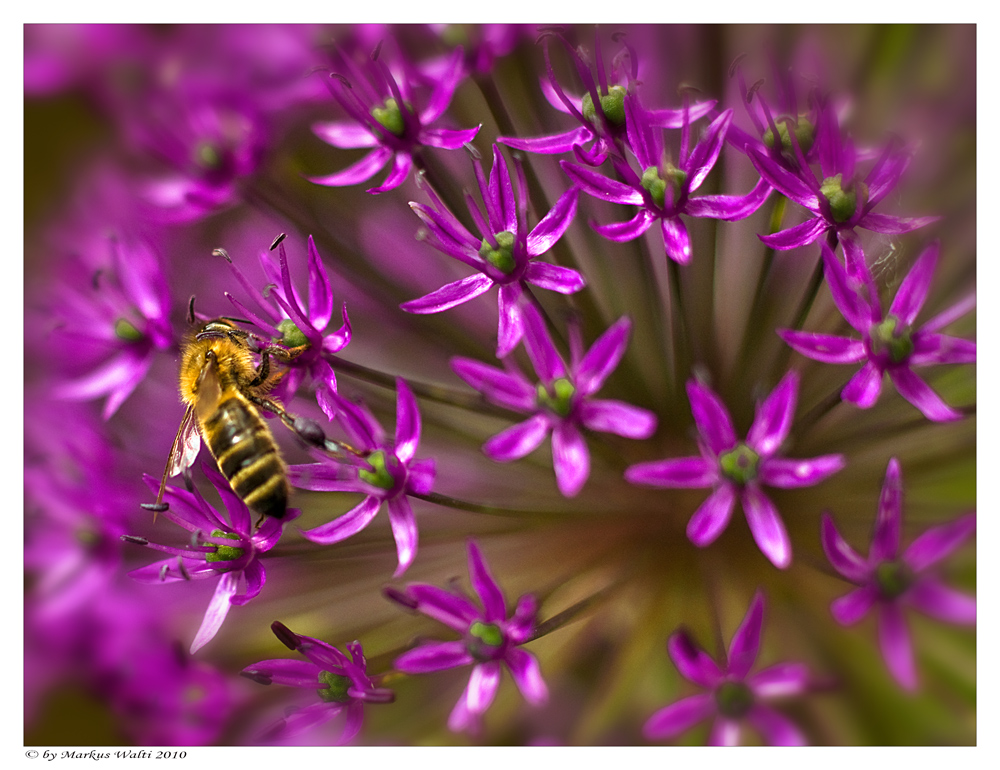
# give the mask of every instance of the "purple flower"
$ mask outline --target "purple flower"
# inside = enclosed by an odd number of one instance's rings
[[[513,24],[483,24],[479,25],[459,24],[430,24],[431,29],[447,44],[460,45],[463,52],[463,74],[485,74],[491,71],[497,58],[505,56],[514,50],[522,33],[522,26]],[[430,74],[437,74],[438,68],[447,68],[451,66],[451,54],[421,64],[421,71]]]
[[[560,165],[576,185],[592,197],[612,203],[638,206],[639,210],[631,220],[607,225],[592,224],[593,229],[605,237],[621,243],[641,236],[656,220],[660,221],[666,256],[681,264],[687,264],[691,257],[691,242],[680,214],[733,221],[748,217],[760,207],[772,189],[763,179],[745,196],[717,195],[690,197],[702,184],[719,157],[733,114],[733,110],[727,110],[712,121],[702,138],[692,148],[690,141],[691,113],[685,95],[679,162],[676,166],[666,158],[661,130],[654,128],[654,115],[640,106],[633,94],[626,94],[624,101],[625,122],[630,146],[642,171],[639,175],[623,158],[613,157],[612,162],[621,181],[606,177],[592,169],[562,161]]]
[[[612,36],[616,42],[622,42],[622,49],[613,59],[610,73],[606,70],[602,56],[600,36],[595,33],[594,64],[590,63],[582,49],[575,49],[559,31],[552,29],[544,31],[544,50],[547,78],[540,81],[543,93],[552,106],[559,111],[573,116],[581,125],[567,132],[532,138],[498,137],[499,142],[513,148],[535,153],[554,154],[572,151],[581,162],[591,166],[600,166],[610,154],[622,157],[624,141],[629,141],[626,129],[625,95],[633,91],[639,77],[639,63],[635,50],[620,36]],[[582,97],[566,93],[558,82],[551,64],[548,45],[553,37],[566,47],[577,72],[586,89]],[[681,127],[685,111],[665,109],[649,112],[654,125],[673,128]],[[710,113],[715,100],[696,104],[690,108],[690,121]],[[590,149],[584,146],[592,142]]]
[[[367,663],[361,644],[356,641],[347,645],[350,658],[332,645],[317,639],[296,634],[279,622],[274,622],[271,627],[278,639],[288,647],[302,654],[308,660],[284,659],[265,660],[245,668],[240,675],[262,684],[269,685],[273,683],[315,690],[320,702],[292,712],[266,732],[268,741],[287,741],[343,713],[347,718],[336,745],[345,745],[356,736],[362,725],[364,703],[391,703],[396,698],[391,690],[377,687],[367,672]]]
[[[954,624],[973,625],[976,621],[976,599],[947,587],[926,572],[965,542],[976,529],[976,514],[970,513],[947,524],[925,530],[901,555],[902,479],[898,461],[893,457],[889,462],[880,497],[877,517],[867,559],[859,555],[839,534],[829,514],[823,513],[821,534],[822,544],[829,561],[839,574],[859,587],[831,603],[831,612],[838,623],[845,626],[854,624],[866,615],[872,607],[877,607],[879,637],[882,654],[892,676],[906,689],[916,689],[917,683],[912,647],[903,613],[904,607],[911,607],[931,617]]]
[[[313,130],[320,139],[336,147],[348,149],[370,147],[375,148],[358,162],[339,172],[327,176],[311,178],[317,184],[328,186],[355,185],[370,178],[392,159],[393,164],[388,177],[381,186],[368,189],[373,194],[396,188],[406,179],[413,164],[413,157],[424,145],[455,150],[474,138],[480,127],[457,130],[431,127],[445,112],[463,75],[463,56],[461,48],[454,51],[448,64],[435,83],[424,109],[415,109],[411,82],[405,77],[397,78],[379,57],[378,47],[367,63],[367,73],[360,70],[345,56],[342,61],[352,74],[351,80],[336,74],[329,81],[330,92],[352,119],[348,121],[321,122],[314,125]]]
[[[408,584],[397,600],[442,623],[462,635],[462,640],[426,643],[397,657],[393,667],[402,672],[412,674],[429,673],[475,663],[466,690],[452,711],[448,721],[448,728],[456,732],[466,729],[477,731],[482,716],[492,703],[499,685],[503,662],[525,699],[532,705],[542,705],[548,700],[548,691],[535,656],[519,647],[531,638],[535,628],[536,602],[531,594],[520,597],[512,614],[508,618],[506,601],[501,589],[492,576],[475,542],[468,540],[468,558],[470,582],[482,605],[481,611],[466,595],[425,584]]]
[[[266,582],[266,573],[260,555],[272,549],[280,538],[283,524],[296,518],[300,512],[296,509],[289,509],[284,519],[266,517],[259,527],[254,528],[248,507],[235,493],[226,479],[208,463],[202,463],[203,471],[221,496],[228,515],[224,518],[204,499],[195,486],[192,491],[169,486],[164,491],[164,501],[170,506],[161,515],[194,534],[190,544],[177,547],[150,543],[144,538],[124,536],[127,541],[172,554],[171,558],[131,571],[129,576],[143,583],[159,583],[218,578],[217,587],[190,648],[192,654],[215,637],[232,605],[244,605],[258,595]],[[145,483],[155,492],[159,487],[159,480],[144,474]],[[245,582],[244,593],[237,593],[241,576]]]
[[[940,329],[961,317],[975,306],[975,295],[971,294],[916,329],[914,323],[926,299],[939,253],[939,244],[936,240],[923,251],[900,286],[887,314],[883,314],[876,287],[859,246],[853,238],[843,240],[848,267],[855,266],[853,270],[844,267],[824,242],[822,252],[827,279],[835,304],[849,324],[861,334],[862,339],[788,330],[778,330],[780,337],[801,354],[822,362],[843,364],[865,362],[862,367],[842,390],[842,398],[862,408],[874,406],[880,394],[883,377],[887,373],[900,394],[931,421],[959,420],[961,413],[947,406],[929,386],[913,372],[912,367],[936,364],[976,363],[976,342],[936,333]]]
[[[297,487],[317,491],[342,491],[363,493],[365,497],[355,508],[326,524],[301,532],[310,541],[326,545],[340,542],[365,528],[380,510],[383,502],[387,503],[390,522],[397,549],[398,565],[395,576],[403,574],[413,561],[418,547],[418,529],[407,494],[430,494],[435,476],[435,463],[433,459],[415,460],[421,431],[421,420],[415,397],[404,379],[397,378],[397,414],[395,440],[391,442],[372,414],[363,406],[352,403],[337,394],[332,396],[338,412],[336,418],[347,433],[357,454],[353,463],[325,461],[320,463],[288,466],[289,481]]]
[[[498,285],[499,326],[497,356],[502,358],[511,352],[523,335],[522,300],[526,283],[567,295],[574,293],[586,286],[583,278],[576,270],[533,260],[549,250],[568,228],[576,212],[578,189],[572,188],[562,195],[544,218],[529,233],[527,225],[527,199],[525,179],[520,163],[515,163],[517,174],[517,197],[516,204],[508,166],[498,146],[493,145],[494,162],[488,184],[479,163],[473,163],[487,215],[485,220],[471,197],[467,198],[468,207],[482,237],[472,236],[431,191],[433,207],[411,202],[410,206],[429,229],[428,241],[436,248],[476,269],[480,273],[449,284],[421,298],[403,303],[400,307],[407,312],[424,314],[440,312],[464,303]]]
[[[910,148],[898,146],[898,140],[894,137],[889,140],[863,181],[858,176],[856,165],[861,158],[850,138],[842,140],[835,110],[828,108],[820,113],[821,125],[817,127],[815,152],[820,164],[822,179],[817,180],[810,169],[797,135],[796,119],[787,115],[783,120],[787,125],[786,134],[797,159],[796,171],[789,170],[787,162],[781,161],[750,146],[745,147],[747,155],[763,179],[782,194],[807,209],[812,216],[803,223],[770,235],[758,236],[762,242],[774,249],[785,250],[811,244],[825,232],[846,233],[857,227],[881,233],[897,234],[908,232],[936,221],[938,217],[908,218],[876,213],[871,210],[894,189],[909,163],[911,156]]]
[[[327,328],[333,313],[333,296],[326,268],[310,235],[308,239],[308,303],[304,303],[292,284],[282,234],[268,251],[259,255],[260,264],[269,282],[261,294],[271,303],[264,303],[243,274],[230,260],[230,265],[236,278],[261,311],[254,312],[226,291],[226,296],[236,309],[269,337],[287,348],[306,347],[288,362],[289,373],[280,383],[277,392],[280,399],[287,400],[295,394],[307,374],[317,386],[317,400],[326,415],[332,420],[336,409],[331,399],[337,388],[336,376],[326,357],[344,349],[351,341],[352,329],[344,302],[341,311],[343,324],[337,331],[328,333]],[[272,256],[276,245],[278,252],[277,265]]]
[[[150,246],[143,241],[130,239],[124,242],[111,238],[109,242],[110,270],[92,268],[76,257],[67,263],[65,275],[58,285],[54,308],[59,320],[55,338],[66,345],[68,358],[80,356],[82,350],[94,350],[105,361],[88,374],[58,383],[53,389],[52,397],[69,400],[88,400],[107,395],[102,414],[105,420],[110,418],[146,375],[152,363],[155,351],[168,349],[173,344],[173,333],[169,322],[170,294],[160,261]]]
[[[774,565],[783,569],[791,563],[791,544],[778,511],[762,489],[764,485],[782,488],[796,488],[817,484],[844,467],[846,459],[840,454],[825,455],[808,460],[785,458],[777,456],[792,426],[797,399],[798,375],[790,371],[757,408],[755,418],[744,442],[737,439],[731,418],[721,399],[712,390],[693,379],[688,382],[687,389],[700,439],[698,443],[701,456],[640,463],[627,468],[624,478],[632,483],[669,488],[713,488],[711,495],[694,513],[687,526],[688,538],[697,546],[704,547],[712,543],[728,525],[736,500],[740,500],[751,532],[759,548]]]
[[[585,354],[575,326],[571,346],[571,364],[567,367],[548,335],[542,318],[533,306],[524,307],[526,351],[541,382],[533,383],[512,364],[505,361],[507,372],[471,359],[451,358],[452,367],[462,379],[492,402],[515,411],[532,414],[530,418],[499,433],[484,444],[483,451],[496,462],[510,462],[524,457],[540,445],[548,433],[552,434],[553,465],[559,490],[566,497],[574,497],[588,479],[590,468],[589,450],[580,431],[581,427],[637,439],[648,438],[656,430],[657,420],[651,412],[619,401],[592,398],[621,360],[628,342],[631,324],[627,317],[621,318],[601,336]]]
[[[730,643],[725,664],[721,667],[703,650],[697,646],[685,630],[679,630],[669,637],[667,647],[670,656],[683,678],[711,692],[689,696],[654,713],[644,725],[643,734],[648,740],[668,740],[707,718],[715,717],[709,738],[709,745],[735,746],[739,744],[741,723],[745,722],[758,731],[770,745],[790,746],[805,745],[805,739],[800,730],[781,713],[762,702],[773,698],[802,694],[808,686],[808,671],[802,663],[780,663],[750,675],[758,654],[764,609],[764,596],[758,591]]]

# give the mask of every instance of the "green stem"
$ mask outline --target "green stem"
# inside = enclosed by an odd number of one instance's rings
[[[567,515],[569,511],[546,511],[508,508],[481,503],[476,503],[433,492],[425,494],[409,492],[408,496],[446,507],[464,511],[505,517],[522,518],[542,518],[563,517]],[[580,511],[573,511],[573,515],[578,515]]]
[[[745,329],[741,348],[739,361],[736,368],[737,372],[745,371],[753,348],[754,348],[764,325],[761,321],[764,289],[771,271],[776,250],[770,247],[766,247]],[[786,207],[787,197],[779,195],[773,206],[769,223],[768,234],[774,234],[780,230]]]

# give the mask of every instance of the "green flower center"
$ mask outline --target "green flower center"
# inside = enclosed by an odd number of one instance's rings
[[[203,168],[210,171],[217,170],[223,166],[223,158],[218,148],[213,144],[209,142],[202,142],[195,148],[195,160],[198,165]]]
[[[912,353],[914,347],[911,330],[907,325],[901,323],[897,317],[890,315],[885,320],[871,328],[871,336],[872,346],[875,352],[887,351],[892,362],[897,364],[907,360]]]
[[[660,207],[664,206],[666,189],[668,184],[672,185],[675,197],[681,190],[687,179],[687,173],[667,162],[662,177],[659,168],[651,166],[644,170],[641,180],[641,186],[648,191],[656,204]]]
[[[393,477],[386,467],[386,455],[383,449],[371,453],[367,458],[367,462],[372,466],[373,470],[361,469],[358,474],[361,479],[370,485],[388,490],[393,488],[395,484]]]
[[[572,398],[575,393],[575,387],[569,379],[559,378],[546,387],[543,383],[539,383],[536,390],[538,404],[543,407],[562,417],[568,416],[572,407]]]
[[[466,645],[469,652],[477,661],[482,662],[494,659],[496,652],[501,649],[504,643],[504,634],[497,625],[475,621],[469,629]]]
[[[719,461],[722,472],[729,479],[738,484],[743,485],[755,479],[758,473],[759,455],[742,442],[733,449],[719,456]]]
[[[863,202],[867,200],[868,192],[866,185],[858,182],[846,191],[842,186],[842,174],[838,174],[832,177],[828,177],[823,180],[820,189],[821,194],[828,200],[834,220],[838,223],[845,222],[853,216],[857,208],[857,193],[861,193]]]
[[[143,338],[143,334],[130,322],[124,318],[120,318],[115,321],[114,328],[114,332],[117,337],[123,341],[132,342],[138,341]]]
[[[277,328],[282,334],[280,341],[284,345],[288,347],[298,347],[309,343],[306,336],[292,320],[286,318],[281,321]]]
[[[875,572],[875,582],[883,598],[891,600],[899,597],[912,585],[914,576],[907,565],[899,561],[880,563]]]
[[[813,144],[815,135],[815,126],[804,116],[799,115],[794,132],[796,140],[804,155],[809,152]],[[794,153],[787,122],[781,121],[776,123],[782,151],[790,153]],[[768,127],[763,136],[763,140],[766,146],[773,148],[775,143],[773,131]]]
[[[243,557],[245,552],[243,548],[223,545],[216,545],[214,552],[206,554],[206,560],[209,562],[221,562],[234,561]],[[239,540],[240,538],[238,534],[224,532],[216,528],[211,534],[212,537],[219,537],[234,540]]]
[[[401,111],[395,99],[390,97],[385,102],[383,107],[376,107],[372,109],[371,113],[377,122],[396,136],[402,136],[405,129],[405,125]]]
[[[482,258],[505,274],[509,274],[516,268],[516,262],[513,256],[513,248],[516,236],[510,231],[504,231],[495,235],[497,249],[493,248],[487,240],[483,239],[479,254]]]
[[[352,683],[348,677],[335,674],[329,671],[323,670],[318,675],[318,680],[326,686],[317,690],[319,697],[325,702],[332,702],[345,703],[350,701],[351,699],[347,692]]]
[[[622,86],[614,85],[609,88],[608,93],[602,93],[598,87],[601,109],[605,117],[612,125],[621,126],[625,124],[624,98],[627,91]],[[599,126],[600,124],[592,97],[589,91],[583,95],[582,104],[582,112],[585,118],[595,126]]]
[[[749,711],[753,704],[754,700],[753,692],[743,682],[725,682],[716,689],[715,698],[720,714],[733,719],[742,717]]]

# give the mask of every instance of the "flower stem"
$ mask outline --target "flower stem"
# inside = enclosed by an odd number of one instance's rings
[[[515,509],[467,501],[434,492],[424,494],[420,493],[409,492],[408,496],[446,507],[476,513],[524,519],[528,518],[545,519],[557,517],[564,517],[569,514],[576,516],[580,515],[581,511],[554,511]]]

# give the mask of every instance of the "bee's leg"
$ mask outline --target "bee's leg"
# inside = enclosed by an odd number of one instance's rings
[[[301,439],[308,444],[324,448],[326,441],[326,436],[320,425],[313,420],[306,418],[292,416],[278,403],[270,399],[247,393],[246,397],[253,403],[261,408],[274,413],[281,419],[283,423]]]
[[[310,348],[308,343],[296,347],[288,348],[272,343],[267,343],[260,348],[262,353],[271,353],[276,359],[285,363],[289,362]]]
[[[269,352],[265,349],[262,353],[261,362],[257,370],[255,378],[247,385],[250,387],[257,387],[267,380],[270,374]]]
[[[254,528],[255,530],[259,528],[265,519],[266,518],[265,514],[261,513],[259,518],[258,519],[255,523]]]

